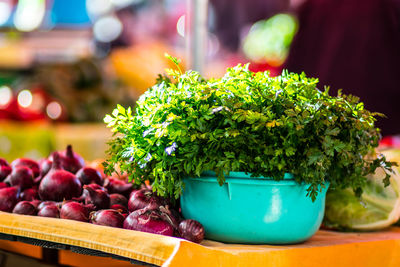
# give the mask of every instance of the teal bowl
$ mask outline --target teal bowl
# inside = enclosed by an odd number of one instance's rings
[[[183,216],[200,222],[205,227],[205,238],[228,243],[259,244],[291,244],[303,242],[311,237],[320,227],[324,214],[326,193],[329,186],[327,182],[313,203],[310,197],[306,197],[308,184],[297,184],[290,174],[286,174],[283,180],[277,181],[265,177],[255,178],[242,172],[231,172],[222,186],[218,184],[216,176],[213,172],[206,172],[199,178],[184,178],[185,187],[180,201]]]

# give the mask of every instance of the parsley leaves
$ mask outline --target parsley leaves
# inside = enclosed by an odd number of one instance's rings
[[[366,111],[358,98],[340,93],[335,97],[330,96],[327,88],[322,91],[316,88],[318,80],[306,77],[304,73],[298,74],[283,71],[282,75],[272,78],[268,72],[252,73],[245,64],[230,68],[222,78],[206,80],[194,71],[181,72],[178,60],[169,56],[179,70],[168,70],[169,76],[159,76],[155,85],[147,90],[136,103],[135,113],[118,105],[111,115],[107,115],[104,120],[114,133],[114,137],[109,143],[109,159],[104,164],[106,173],[113,173],[117,165],[121,172],[128,172],[130,180],[139,185],[149,179],[160,196],[179,198],[183,187],[182,178],[186,176],[195,177],[208,169],[217,172],[219,184],[223,184],[225,175],[232,171],[241,171],[250,173],[254,176],[266,176],[278,180],[282,179],[285,173],[292,173],[297,182],[309,184],[308,195],[314,200],[325,181],[329,181],[332,187],[346,188],[351,187],[359,196],[366,181],[365,176],[381,166],[389,174],[392,164],[383,157],[372,157],[379,140],[379,130],[374,127],[375,117],[381,114]],[[383,181],[388,182],[388,174]]]

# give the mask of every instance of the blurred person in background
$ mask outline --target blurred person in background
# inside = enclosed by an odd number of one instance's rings
[[[321,89],[325,85],[330,85],[330,94],[336,94],[337,90],[342,88],[344,93],[359,96],[364,103],[366,108],[372,111],[384,113],[386,118],[379,117],[376,124],[382,131],[383,135],[400,134],[400,110],[399,106],[400,96],[400,75],[398,66],[400,62],[400,0],[307,0],[298,8],[299,30],[295,38],[285,67],[294,72],[305,72],[308,76],[317,77],[320,81],[319,85]]]

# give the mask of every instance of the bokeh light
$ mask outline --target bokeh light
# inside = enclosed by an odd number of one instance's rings
[[[5,106],[7,106],[10,102],[12,98],[12,92],[10,88],[6,86],[1,86],[0,89],[0,107]]]
[[[91,17],[97,17],[102,16],[108,13],[112,10],[112,5],[110,0],[87,0],[86,3],[87,10]]]
[[[110,0],[112,4],[118,8],[123,8],[128,6],[134,3],[138,3],[144,1],[142,0]]]
[[[46,4],[44,0],[19,0],[16,11],[14,17],[14,24],[17,30],[24,31],[31,31],[39,27],[43,20],[45,13],[45,8]]]
[[[31,92],[28,90],[22,90],[18,95],[18,99],[17,97],[18,103],[19,105],[25,108],[29,107],[32,103],[32,99],[33,99]]]
[[[10,3],[6,2],[0,1],[0,26],[6,23],[8,20],[11,14],[12,8]]]
[[[280,66],[286,60],[290,45],[296,32],[298,27],[298,23],[294,16],[287,14],[278,14],[266,20],[256,22],[251,28],[247,36],[244,40],[243,47],[243,51],[248,58],[255,62],[266,62],[272,66]]]
[[[101,42],[110,42],[116,39],[122,33],[123,27],[121,21],[117,18],[113,16],[104,16],[96,21],[93,28],[93,32],[96,39]]]
[[[180,36],[184,37],[185,35],[185,15],[183,15],[178,19],[177,23],[176,28],[177,26],[177,32]]]
[[[54,120],[58,119],[61,116],[62,112],[62,108],[60,104],[58,102],[54,101],[48,104],[46,108],[46,112],[49,118],[53,119]]]

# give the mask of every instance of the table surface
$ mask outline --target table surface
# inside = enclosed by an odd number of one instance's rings
[[[294,245],[251,245],[227,244],[206,240],[199,245],[182,239],[128,230],[95,225],[74,221],[12,214],[0,212],[0,233],[30,238],[95,250],[151,264],[162,266],[187,266],[189,261],[191,266],[272,266],[276,267],[297,266],[349,266],[353,267],[362,266],[400,266],[400,228],[394,227],[383,231],[368,233],[343,233],[321,230],[309,240],[303,243]]]

